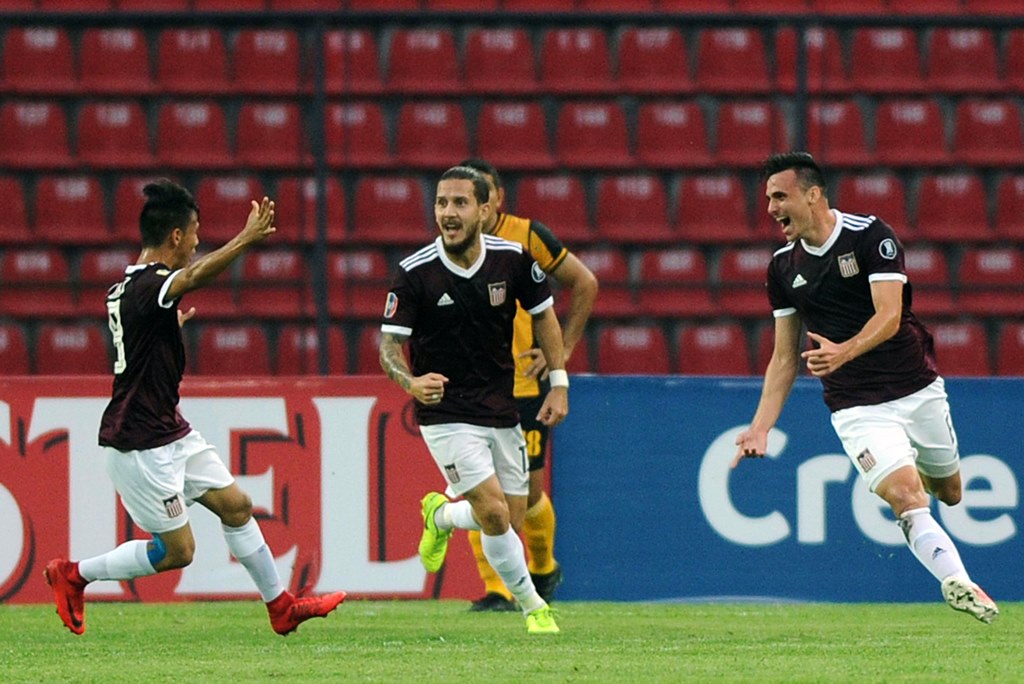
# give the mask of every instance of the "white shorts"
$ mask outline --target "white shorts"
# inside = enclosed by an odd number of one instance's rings
[[[528,492],[528,459],[525,439],[519,425],[509,428],[493,428],[461,423],[420,426],[421,433],[431,454],[448,484],[447,494],[451,497],[462,495],[474,488],[492,475],[496,474],[504,494],[525,496]]]
[[[932,478],[947,478],[959,471],[958,441],[953,426],[943,380],[940,376],[933,383],[911,395],[877,405],[853,407],[832,413],[832,424],[853,464],[873,491],[885,476],[902,466],[915,465],[920,473]]]
[[[123,505],[137,526],[150,534],[157,534],[181,528],[188,522],[186,507],[210,490],[226,488],[234,482],[234,478],[213,447],[195,430],[176,441],[153,449],[123,452],[110,447],[105,448],[107,471],[119,494]]]

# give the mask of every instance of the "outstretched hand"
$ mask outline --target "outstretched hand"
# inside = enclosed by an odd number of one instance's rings
[[[733,460],[731,464],[731,468],[735,468],[744,458],[763,458],[767,450],[767,432],[756,430],[749,428],[738,435],[735,441],[738,448]]]
[[[242,233],[247,242],[257,242],[264,239],[276,231],[274,224],[275,214],[275,203],[264,195],[261,202],[251,201],[251,210]]]

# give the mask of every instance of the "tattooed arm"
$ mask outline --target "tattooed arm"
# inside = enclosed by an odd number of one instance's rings
[[[387,376],[420,402],[429,405],[439,404],[443,400],[444,386],[449,379],[439,373],[429,373],[419,376],[414,376],[409,368],[403,347],[404,343],[408,340],[408,336],[391,333],[382,333],[379,349],[379,358],[381,366]]]

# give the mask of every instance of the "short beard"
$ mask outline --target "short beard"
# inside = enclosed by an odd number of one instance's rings
[[[469,233],[465,239],[460,242],[450,244],[442,238],[442,244],[445,251],[448,255],[455,257],[460,257],[465,254],[468,249],[479,241],[480,237],[480,224],[478,223],[475,230]]]

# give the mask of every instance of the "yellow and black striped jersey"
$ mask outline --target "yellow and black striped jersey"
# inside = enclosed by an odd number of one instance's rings
[[[545,272],[552,273],[567,257],[568,251],[551,231],[541,222],[503,213],[499,215],[497,224],[491,234],[522,244]],[[514,392],[514,397],[537,397],[540,393],[539,382],[533,378],[527,378],[522,374],[529,361],[519,358],[519,354],[533,347],[534,341],[531,316],[519,306],[514,321],[512,349],[516,365]]]

